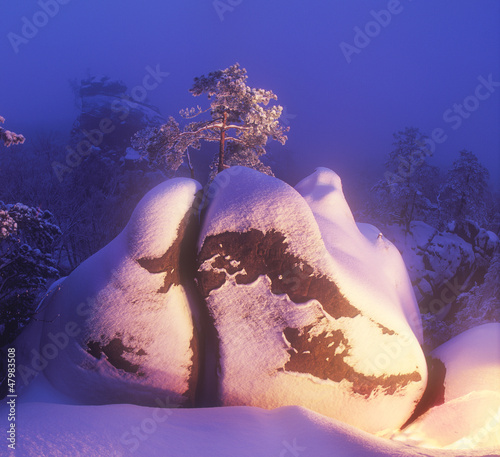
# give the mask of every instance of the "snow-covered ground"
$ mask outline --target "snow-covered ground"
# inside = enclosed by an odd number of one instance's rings
[[[18,426],[16,451],[9,452],[4,441],[0,455],[22,457],[79,457],[138,456],[157,457],[327,457],[440,457],[499,456],[499,450],[491,449],[450,451],[418,448],[404,443],[376,437],[346,424],[323,416],[301,407],[295,406],[284,407],[269,411],[253,407],[231,407],[188,409],[172,409],[145,407],[124,404],[118,405],[86,406],[31,402],[19,404],[17,410]],[[6,407],[1,407],[0,412],[2,430],[6,430]]]
[[[500,449],[500,323],[490,323],[471,328],[438,347],[431,353],[431,357],[444,367],[445,374],[442,386],[434,386],[442,389],[439,401],[398,435],[406,440],[425,446],[455,449],[462,449],[494,446]]]

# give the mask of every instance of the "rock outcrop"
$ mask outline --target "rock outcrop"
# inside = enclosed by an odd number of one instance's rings
[[[475,284],[481,284],[487,271],[492,257],[500,248],[500,241],[494,233],[481,228],[473,222],[465,222],[457,224],[450,224],[447,231],[440,231],[421,221],[412,221],[408,233],[404,233],[404,228],[396,226],[389,226],[384,228],[384,233],[399,249],[405,262],[414,288],[415,294],[423,312],[430,313],[441,319],[451,312],[457,311],[453,307],[459,295],[467,291]]]

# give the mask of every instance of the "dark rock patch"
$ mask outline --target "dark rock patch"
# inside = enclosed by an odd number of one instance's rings
[[[411,382],[417,382],[421,380],[421,376],[417,371],[405,374],[381,376],[366,375],[355,370],[344,361],[344,357],[348,356],[350,347],[349,342],[341,330],[333,330],[311,337],[310,332],[313,326],[306,326],[302,331],[294,328],[285,328],[283,333],[292,348],[288,350],[291,359],[285,364],[285,370],[302,373],[307,373],[324,380],[330,380],[336,382],[340,382],[345,379],[353,384],[352,391],[367,398],[377,389],[380,389],[391,395]],[[342,346],[341,352],[336,350]]]
[[[92,341],[87,341],[87,352],[95,358],[99,360],[104,353],[109,363],[118,369],[121,369],[127,372],[136,374],[139,376],[144,376],[144,373],[138,371],[140,366],[131,363],[123,357],[123,353],[134,353],[134,352],[134,348],[126,347],[120,338],[114,337],[108,344],[104,345],[100,342]],[[140,349],[134,354],[142,356],[146,354],[144,350]]]
[[[370,320],[374,323],[381,329],[383,334],[394,335],[395,335],[395,332],[393,330],[389,329],[381,324],[376,322],[371,319]]]
[[[172,285],[179,285],[186,281],[191,281],[194,276],[196,255],[195,250],[195,241],[197,230],[197,224],[193,212],[188,211],[180,223],[178,229],[176,238],[164,255],[158,258],[148,258],[144,257],[136,260],[140,266],[152,273],[166,273],[163,286],[158,291],[158,293],[167,293]]]
[[[360,314],[359,310],[355,307],[342,295],[337,286],[330,278],[317,272],[304,260],[294,255],[288,251],[288,245],[283,234],[274,230],[264,233],[254,228],[246,232],[227,232],[206,237],[199,254],[199,264],[214,257],[211,268],[207,270],[198,271],[198,285],[203,296],[208,297],[210,291],[217,289],[225,283],[227,275],[236,274],[235,279],[238,284],[249,284],[255,281],[261,275],[267,275],[272,282],[271,291],[277,295],[286,293],[292,301],[298,304],[313,299],[318,300],[326,311],[334,318],[347,317],[352,318]],[[223,269],[226,273],[212,270],[212,268]]]

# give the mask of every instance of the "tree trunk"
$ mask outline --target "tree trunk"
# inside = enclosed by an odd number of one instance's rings
[[[189,151],[187,151],[186,156],[187,154],[187,158],[188,166],[190,170],[191,179],[194,179],[194,171],[190,156]]]
[[[405,225],[406,233],[408,233],[410,228],[411,221],[413,220],[413,214],[415,206],[417,191],[415,191],[413,195],[413,198],[411,206],[410,212],[407,216],[406,222]]]
[[[223,171],[224,169],[224,156],[225,138],[226,124],[227,118],[227,114],[225,111],[223,114],[223,125],[221,131],[221,136],[220,145],[219,156],[218,171],[219,173]]]

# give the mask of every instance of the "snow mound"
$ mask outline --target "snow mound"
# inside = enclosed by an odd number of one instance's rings
[[[432,352],[432,356],[442,361],[446,368],[445,387],[445,401],[449,401],[467,394],[473,391],[491,390],[500,394],[500,323],[490,323],[469,329],[438,347]]]
[[[440,385],[430,386],[437,394],[433,406],[396,437],[424,447],[437,447],[453,449],[474,449],[494,446],[500,449],[500,323],[491,323],[469,329],[440,346],[431,353],[434,363],[441,364],[444,376],[433,380]]]
[[[198,244],[199,256],[198,285],[214,320],[219,340],[219,397],[223,405],[245,405],[273,408],[286,405],[300,405],[373,432],[399,427],[408,419],[424,390],[427,374],[424,356],[411,326],[421,335],[420,321],[416,317],[416,304],[400,257],[387,240],[366,239],[359,231],[341,192],[340,178],[329,170],[323,169],[300,183],[297,188],[305,197],[282,181],[243,167],[233,167],[218,175],[213,184],[213,199],[207,209]]]
[[[131,405],[80,406],[43,403],[27,403],[18,405],[18,417],[22,418],[22,425],[17,432],[17,443],[14,455],[20,457],[100,457],[105,456],[196,457],[309,457],[457,457],[457,452],[434,449],[421,449],[399,442],[395,442],[370,435],[346,424],[326,418],[300,407],[291,406],[268,411],[252,407],[235,407],[196,409],[175,409],[143,407]],[[460,451],[460,457],[492,457],[498,454],[495,449],[481,451]],[[2,429],[7,430],[6,410],[3,406],[0,411]]]
[[[200,186],[193,180],[177,178],[163,183],[152,190],[141,200],[124,230],[109,244],[84,262],[68,276],[46,300],[45,322],[38,350],[33,350],[25,371],[42,371],[54,386],[83,403],[92,404],[126,402],[151,405],[159,395],[168,395],[172,404],[192,404],[197,380],[198,362],[198,341],[192,318],[189,289],[185,284],[183,274],[189,260],[194,263],[194,251],[190,254],[189,242],[194,246],[196,225],[191,207]]]
[[[369,224],[355,223],[353,216],[343,194],[341,180],[337,174],[326,168],[318,168],[314,173],[297,184],[295,188],[304,198],[309,205],[314,215],[326,247],[331,255],[337,271],[342,272],[344,288],[350,285],[350,296],[355,297],[358,293],[362,302],[367,295],[374,297],[378,296],[385,306],[376,308],[374,312],[380,311],[380,319],[385,319],[390,306],[393,315],[408,322],[420,343],[423,343],[422,325],[420,313],[406,268],[398,250],[377,228]],[[364,278],[361,283],[358,278]]]

